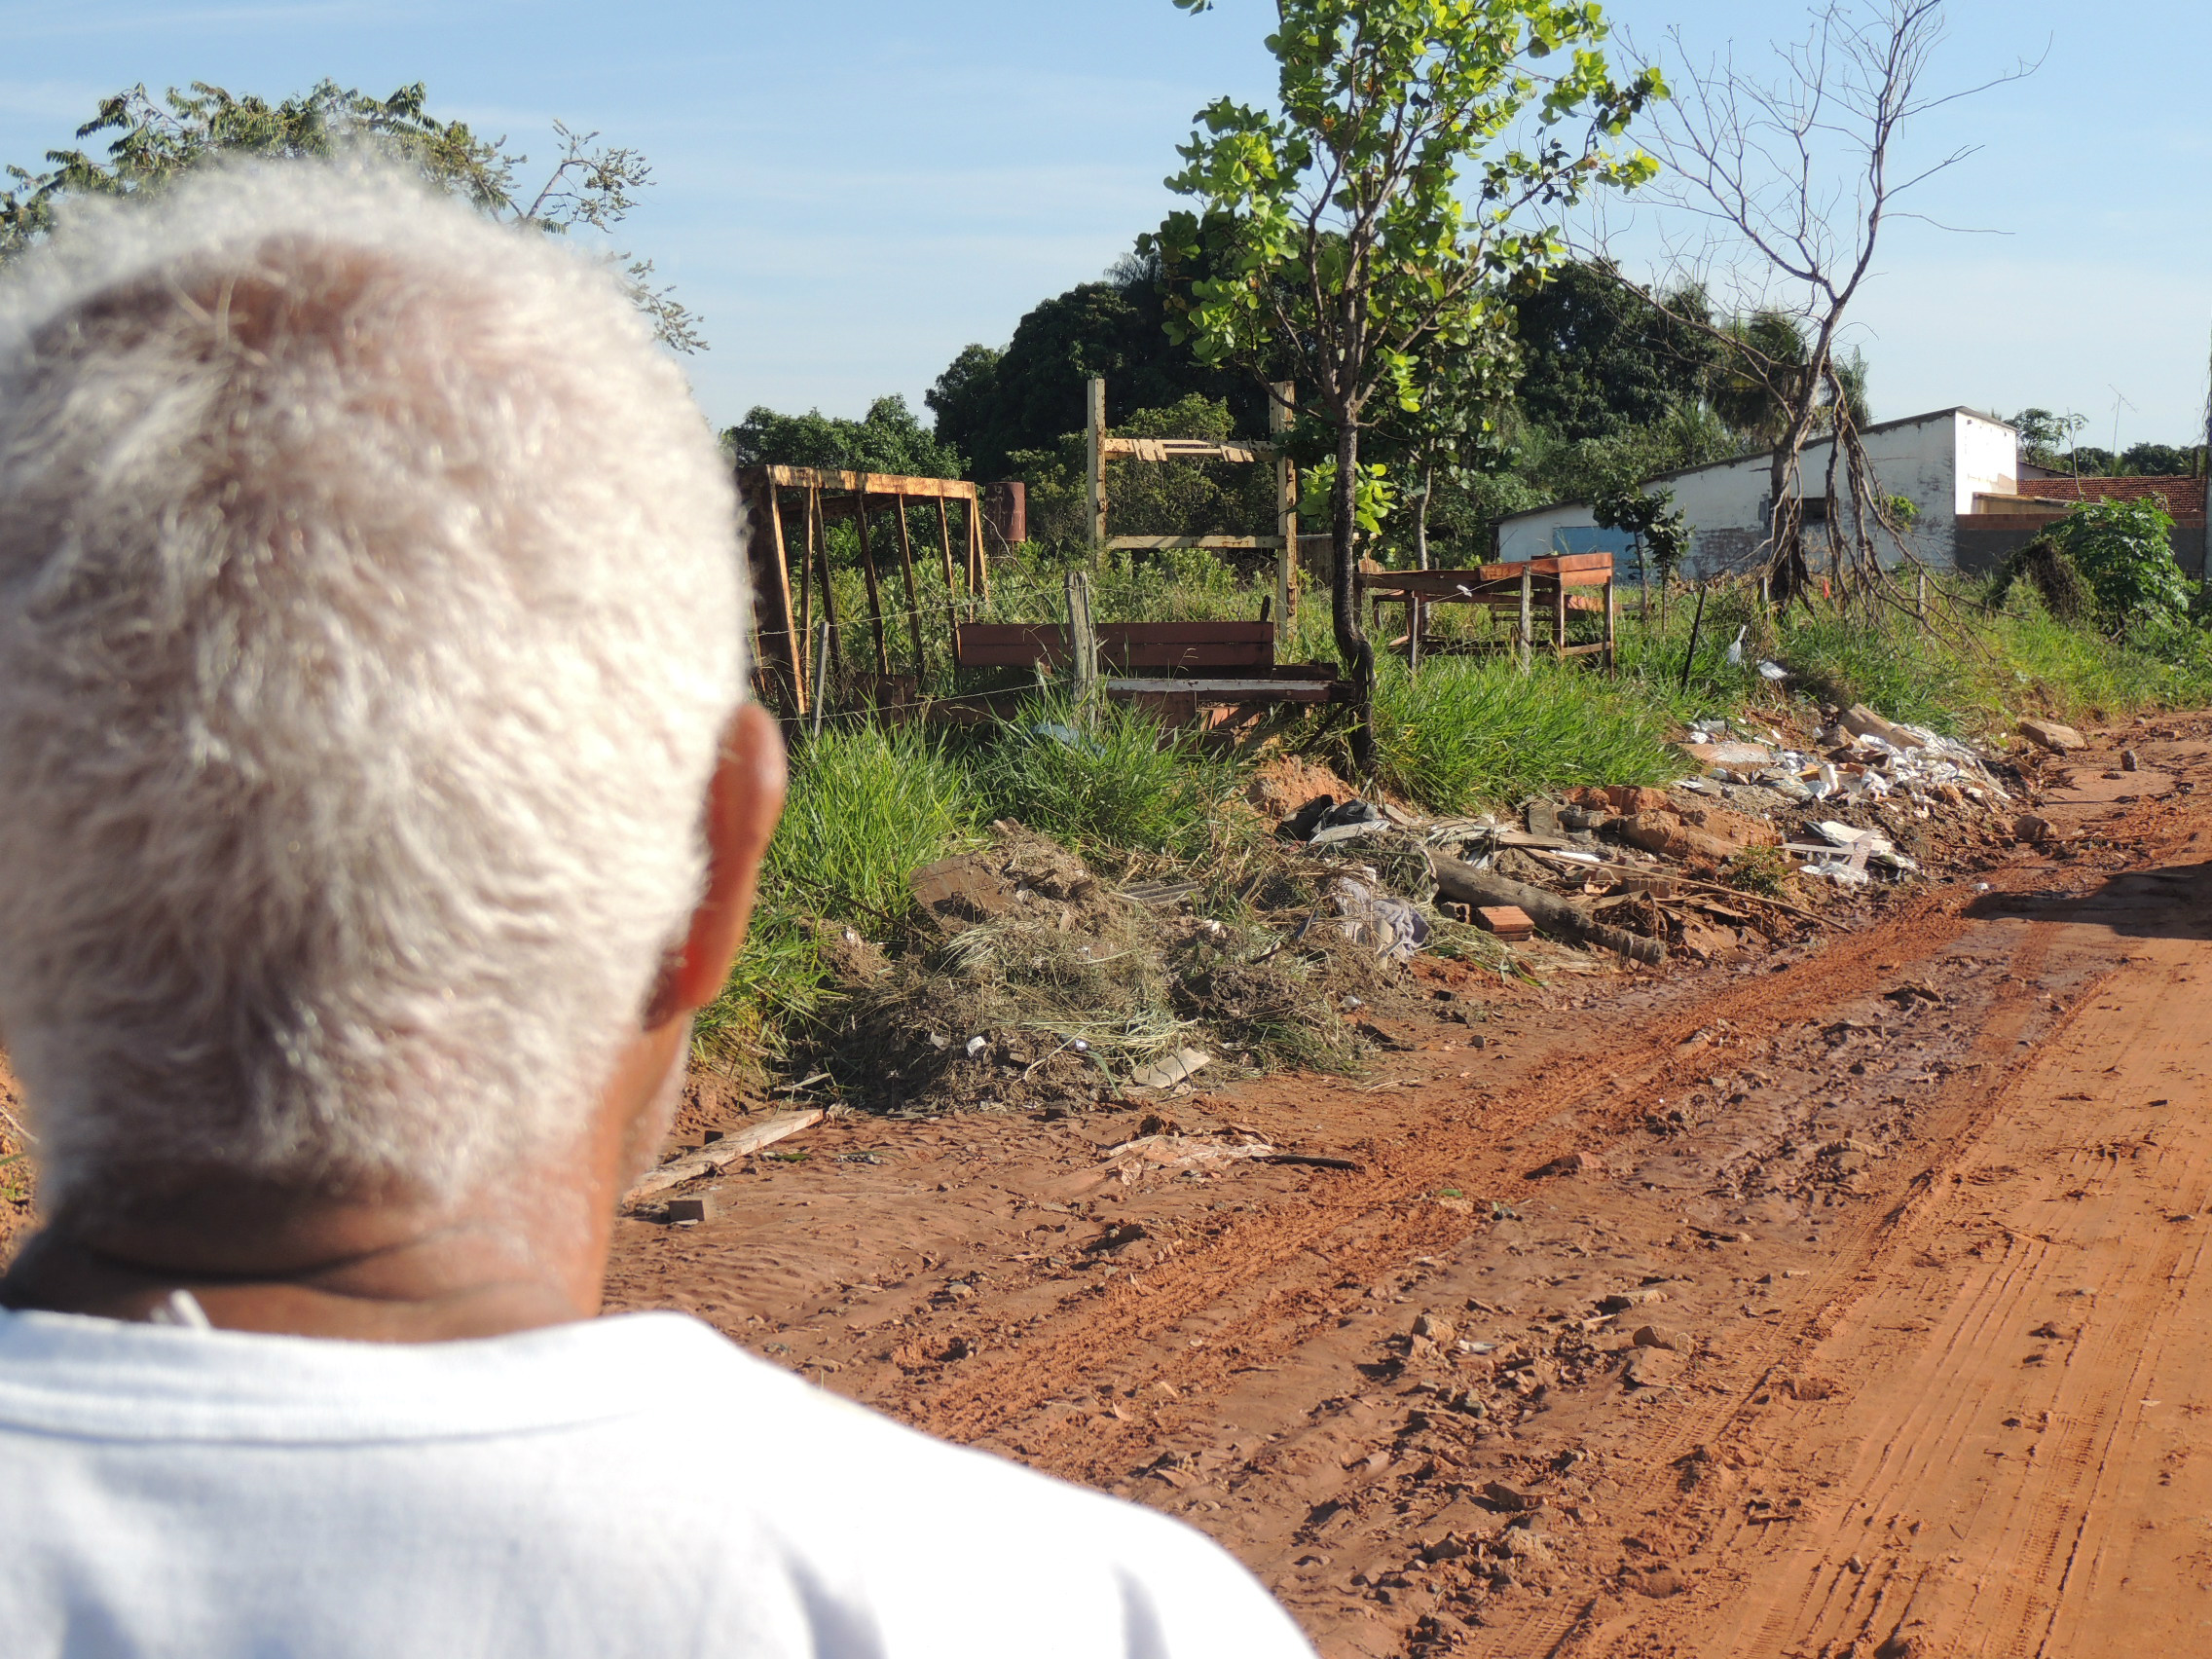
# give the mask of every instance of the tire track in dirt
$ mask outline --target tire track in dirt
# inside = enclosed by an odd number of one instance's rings
[[[1205,1348],[1164,1351],[1146,1375],[1186,1394],[1208,1395],[1227,1385],[1231,1368],[1278,1359],[1333,1316],[1319,1305],[1327,1283],[1341,1275],[1373,1274],[1428,1253],[1456,1249],[1482,1229],[1421,1198],[1438,1184],[1497,1161],[1500,1143],[1513,1143],[1515,1173],[1492,1176],[1494,1195],[1509,1201],[1531,1189],[1517,1170],[1628,1128],[1641,1115],[1641,1099],[1681,1086],[1713,1063],[1696,1035],[1723,1021],[1772,1030],[1788,1027],[1894,978],[1903,940],[1908,960],[1936,954],[1972,924],[1952,903],[1925,900],[1859,935],[1843,937],[1779,974],[1752,977],[1646,1021],[1626,1048],[1569,1064],[1503,1100],[1484,1100],[1427,1120],[1419,1146],[1369,1174],[1318,1178],[1309,1186],[1309,1208],[1277,1207],[1219,1234],[1212,1242],[1048,1322],[1078,1313],[1078,1329],[986,1332],[987,1347],[949,1381],[892,1396],[888,1409],[930,1431],[965,1442],[1007,1433],[1076,1377],[1126,1356],[1167,1327],[1266,1287],[1265,1302],[1208,1333]],[[1151,1437],[1145,1426],[1067,1422],[1025,1434],[1030,1460],[1073,1478],[1098,1480]],[[1597,1110],[1602,1124],[1544,1135],[1541,1126],[1565,1113]]]
[[[2212,1072],[2212,1034],[2158,994],[2181,965],[2212,968],[2201,942],[2160,940],[2098,982],[2056,1035],[1999,1092],[1909,1217],[1861,1272],[1875,1282],[1832,1318],[1818,1363],[1862,1383],[1848,1394],[1787,1414],[1792,1456],[1747,1411],[1731,1426],[1749,1462],[1776,1456],[1839,1495],[1785,1526],[1753,1524],[1748,1513],[1711,1536],[1706,1551],[1739,1575],[1697,1619],[1677,1611],[1585,1626],[1577,1650],[1611,1653],[1775,1654],[1870,1650],[2021,1655],[2115,1651],[2144,1644],[2143,1615],[2117,1617],[2108,1603],[2113,1580],[2131,1581],[2144,1565],[2130,1543],[2141,1507],[2118,1489],[2145,1479],[2144,1432],[2176,1322],[2206,1257],[2207,1235],[2145,1213],[2146,1192],[2196,1207],[2206,1203],[2212,1133],[2166,1107],[2113,1110],[2104,1135],[2052,1148],[2068,1131],[2094,1130],[2104,1110],[2080,1084],[2096,1077],[2138,1099]],[[1963,1234],[1980,1233],[1961,1287],[1944,1286],[1920,1266]],[[2003,1199],[1989,1209],[1962,1166],[1981,1159]],[[2118,1158],[2110,1125],[2157,1136]],[[1893,1339],[1933,1310],[1934,1340],[1915,1345]],[[2088,1304],[2075,1341],[2063,1306]],[[2185,1342],[2189,1369],[2201,1369],[2204,1347]],[[2086,1264],[2096,1294],[2072,1297]],[[2042,1163],[2032,1176],[2008,1160]]]

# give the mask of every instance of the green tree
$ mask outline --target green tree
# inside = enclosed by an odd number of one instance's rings
[[[2203,446],[2185,447],[2158,443],[2146,442],[2132,445],[2120,455],[2119,465],[2120,474],[2130,476],[2193,476],[2199,472]]]
[[[0,192],[0,263],[49,236],[58,210],[71,197],[130,195],[161,188],[193,169],[221,157],[329,158],[353,147],[382,152],[495,218],[559,235],[578,228],[607,234],[637,204],[637,192],[650,184],[650,166],[637,150],[598,144],[598,133],[577,133],[555,122],[560,154],[534,193],[518,190],[517,173],[529,157],[508,151],[506,138],[486,139],[461,121],[441,121],[427,113],[424,84],[408,85],[382,99],[325,79],[307,92],[275,103],[199,81],[155,99],[142,85],[102,99],[92,119],[75,130],[79,140],[112,132],[101,159],[84,148],[49,150],[43,171],[8,166],[13,187]],[[680,351],[703,350],[697,318],[665,288],[654,286],[652,262],[614,253],[632,298],[651,320],[659,339]]]
[[[1713,402],[1722,418],[1760,449],[1781,444],[1799,410],[1806,410],[1807,430],[1817,433],[1835,429],[1839,393],[1845,413],[1856,426],[1868,424],[1867,368],[1861,351],[1829,352],[1825,369],[1817,361],[1808,327],[1799,317],[1780,311],[1764,310],[1727,320],[1720,330],[1724,341],[1713,385]]]
[[[1593,504],[1593,516],[1599,527],[1626,531],[1635,538],[1641,560],[1646,556],[1666,587],[1689,549],[1692,533],[1685,511],[1677,506],[1671,489],[1648,492],[1641,487],[1629,487],[1599,498]]]
[[[920,424],[901,395],[877,398],[861,421],[825,416],[818,409],[803,415],[786,415],[759,405],[750,411],[743,422],[722,433],[723,449],[741,465],[774,464],[922,477],[959,478],[963,473],[962,456]]]
[[[1170,339],[1163,325],[1169,297],[1158,258],[1140,254],[1119,260],[1104,280],[1084,283],[1042,302],[1023,316],[1004,350],[974,343],[963,350],[925,395],[940,437],[967,455],[977,478],[1007,477],[1014,453],[1044,451],[1085,424],[1085,383],[1094,375],[1108,381],[1108,422],[1126,423],[1137,411],[1167,408],[1190,394],[1226,404],[1247,433],[1266,430],[1265,395],[1258,378],[1202,364],[1187,345]]]
[[[1447,351],[1498,358],[1512,350],[1501,285],[1559,257],[1557,235],[1523,223],[1524,213],[1571,203],[1593,186],[1638,184],[1653,170],[1648,158],[1611,146],[1637,109],[1665,91],[1653,70],[1617,85],[1599,49],[1608,30],[1594,0],[1276,0],[1277,28],[1266,41],[1278,65],[1277,112],[1222,99],[1204,109],[1170,186],[1199,205],[1171,215],[1153,243],[1168,266],[1204,263],[1168,320],[1207,363],[1288,358],[1302,388],[1302,412],[1323,419],[1335,433],[1333,623],[1340,651],[1357,682],[1373,683],[1373,650],[1356,617],[1354,545],[1361,438],[1379,401],[1419,408],[1420,366]],[[1560,136],[1568,118],[1588,119],[1576,141]],[[1174,0],[1187,11],[1208,10],[1212,0]]]
[[[2099,622],[2116,635],[2169,629],[2186,621],[2196,585],[2183,577],[2171,555],[2169,535],[2174,521],[2152,500],[2087,502],[2067,515],[2049,534],[2089,587]]]
[[[2085,417],[2071,414],[2061,415],[2045,408],[2031,406],[2013,415],[2008,423],[2015,428],[2022,460],[2033,465],[2055,471],[2074,471],[2073,439],[2087,424]]]
[[[1573,259],[1515,283],[1511,301],[1522,367],[1518,400],[1529,421],[1566,439],[1615,437],[1711,398],[1724,353],[1711,329],[1710,307],[1701,291],[1690,287],[1655,303],[1606,262]]]

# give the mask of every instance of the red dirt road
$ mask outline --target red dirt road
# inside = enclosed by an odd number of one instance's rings
[[[1257,1132],[1279,1149],[1351,1159],[1357,1170],[1107,1156],[1145,1127],[1141,1111],[1108,1119],[836,1120],[721,1185],[727,1215],[692,1230],[624,1222],[609,1288],[615,1306],[687,1306],[770,1356],[921,1426],[1183,1515],[1235,1549],[1293,1608],[1326,1653],[1699,1655],[2102,1654],[2212,1650],[2212,810],[2196,805],[2212,743],[2140,739],[2143,772],[2092,755],[2037,809],[2083,837],[2064,851],[1920,889],[1864,931],[1729,970],[1560,981],[1543,994],[1438,978],[1437,1014],[1384,1021],[1407,1046],[1366,1080],[1285,1079],[1161,1103],[1186,1140],[1153,1143],[1168,1156]],[[1530,1173],[1579,1152],[1579,1172]]]

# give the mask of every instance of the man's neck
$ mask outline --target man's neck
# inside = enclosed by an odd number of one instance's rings
[[[382,1201],[309,1200],[237,1181],[215,1179],[132,1212],[107,1216],[62,1215],[29,1240],[0,1283],[0,1306],[139,1320],[149,1318],[179,1289],[190,1293],[215,1327],[367,1342],[426,1342],[490,1336],[594,1316],[611,1205],[584,1202],[552,1183],[519,1182],[498,1195],[440,1207]]]

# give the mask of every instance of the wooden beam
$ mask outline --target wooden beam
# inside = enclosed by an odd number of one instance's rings
[[[822,589],[824,621],[828,630],[832,666],[841,679],[844,672],[841,644],[841,628],[837,616],[827,543],[820,513],[820,490],[811,488],[808,493],[810,527],[816,556],[818,576]],[[816,694],[826,700],[826,690],[818,686]]]
[[[889,496],[903,495],[919,498],[976,499],[979,489],[976,484],[963,480],[773,465],[741,469],[743,473],[785,487],[848,493]]]
[[[1194,548],[1235,550],[1254,550],[1282,547],[1281,536],[1269,535],[1251,536],[1217,535],[1123,535],[1110,538],[1105,545],[1118,549],[1156,550]]]
[[[950,648],[955,669],[964,666],[961,652],[947,503],[944,498],[938,498],[937,509],[943,576],[946,593],[947,623],[951,641]]]
[[[796,718],[807,713],[808,693],[805,660],[807,642],[804,633],[797,628],[793,611],[787,546],[776,487],[770,486],[764,492],[768,527],[773,548],[776,586],[772,597],[779,602],[775,625],[782,639],[782,659],[792,694],[792,715]]]
[[[926,675],[926,670],[917,588],[909,530],[906,520],[907,498],[903,495],[896,498],[896,513],[899,535],[899,544],[904,589],[907,601],[907,617],[913,653],[914,669],[917,676]]]
[[[870,548],[867,516],[865,507],[857,516],[859,552],[869,609],[871,629],[879,676],[887,677],[891,674],[877,572]],[[861,495],[865,504],[865,475]]]
[[[969,502],[969,557],[976,562],[976,593],[982,596],[983,604],[991,604],[991,555],[985,553],[982,544],[982,502]]]
[[[1101,439],[1101,455],[1107,459],[1123,458],[1155,462],[1187,461],[1248,463],[1273,460],[1277,453],[1276,445],[1250,440],[1218,441],[1199,439],[1108,437]]]

